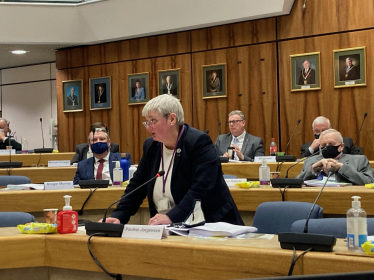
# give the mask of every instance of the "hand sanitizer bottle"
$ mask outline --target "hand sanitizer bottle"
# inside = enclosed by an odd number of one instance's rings
[[[353,196],[352,208],[348,210],[346,215],[347,217],[347,242],[348,250],[352,252],[363,252],[361,245],[367,241],[367,215],[364,209],[361,208],[361,202],[359,201],[360,197],[358,196]]]
[[[123,171],[121,167],[120,166],[120,161],[116,161],[115,160],[116,166],[113,170],[113,185],[116,186],[121,186],[121,185],[123,181]]]
[[[263,187],[269,187],[270,183],[270,169],[265,158],[263,158],[262,163],[262,164],[259,168],[259,174],[260,186]]]
[[[65,206],[64,206],[62,211],[60,211],[57,215],[57,229],[60,234],[71,233],[76,233],[78,228],[78,214],[77,212],[72,210],[72,206],[70,206],[70,200],[71,196],[70,195],[66,195],[64,196],[65,202]]]

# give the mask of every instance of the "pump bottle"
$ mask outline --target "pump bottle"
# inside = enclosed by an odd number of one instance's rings
[[[352,208],[348,210],[346,215],[347,217],[347,242],[348,250],[352,252],[363,252],[361,245],[367,241],[367,215],[364,209],[361,208],[361,202],[359,201],[360,197],[358,196],[353,196]]]
[[[136,165],[131,165],[129,169],[129,180],[131,180],[131,178],[132,178],[134,174],[137,169],[135,166]]]
[[[260,186],[263,187],[269,187],[270,183],[270,169],[265,158],[263,158],[262,163],[262,164],[259,168],[259,174]]]
[[[57,229],[60,234],[71,233],[76,233],[78,228],[78,213],[75,211],[73,211],[71,206],[70,205],[70,200],[71,196],[70,195],[66,195],[64,196],[65,202],[65,206],[63,207],[63,211],[60,211],[57,215]]]
[[[116,161],[115,160],[116,166],[113,170],[113,185],[116,186],[121,186],[121,185],[123,181],[123,171],[121,167],[120,166],[120,161]]]

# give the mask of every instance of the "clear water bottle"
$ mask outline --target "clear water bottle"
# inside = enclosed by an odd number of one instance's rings
[[[354,252],[363,252],[361,245],[367,241],[367,215],[364,209],[361,208],[361,202],[359,201],[360,197],[358,196],[353,196],[352,207],[353,208],[349,209],[346,215],[347,217],[347,244],[349,251]]]
[[[28,143],[26,138],[24,137],[21,138],[22,152],[23,154],[27,154],[28,152]]]
[[[262,164],[259,168],[259,174],[260,186],[263,187],[270,187],[270,169],[265,158],[262,160]]]
[[[271,138],[270,149],[270,156],[276,156],[277,152],[277,146],[275,142],[275,138]]]
[[[132,178],[134,174],[137,169],[135,166],[136,165],[131,165],[129,169],[129,180],[131,180],[131,178]]]

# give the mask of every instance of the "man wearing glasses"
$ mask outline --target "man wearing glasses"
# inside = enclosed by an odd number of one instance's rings
[[[264,156],[265,154],[263,147],[263,141],[261,138],[254,136],[250,134],[245,131],[245,116],[242,111],[234,110],[229,115],[228,125],[231,133],[219,135],[215,143],[216,148],[220,156],[229,157],[228,151],[228,147],[233,147],[233,155],[234,159],[242,161],[253,161],[255,156]]]

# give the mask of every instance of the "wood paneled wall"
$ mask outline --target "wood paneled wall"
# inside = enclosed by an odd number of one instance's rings
[[[148,134],[141,123],[144,119],[141,115],[142,105],[128,106],[127,74],[149,72],[149,86],[150,98],[157,96],[158,70],[180,69],[181,85],[181,102],[184,109],[186,122],[203,131],[209,129],[211,138],[214,142],[218,134],[218,122],[221,122],[221,133],[228,133],[226,122],[228,113],[235,109],[241,109],[246,115],[246,128],[249,133],[263,138],[267,155],[271,137],[276,137],[283,151],[298,119],[302,121],[295,134],[288,153],[300,156],[300,145],[313,139],[311,125],[314,118],[323,115],[330,118],[333,127],[341,131],[343,135],[355,139],[364,114],[368,113],[358,144],[364,147],[364,152],[370,159],[374,159],[374,150],[371,141],[373,121],[372,99],[374,96],[372,83],[374,72],[367,66],[367,87],[333,89],[333,49],[367,46],[367,64],[371,65],[373,61],[374,4],[373,0],[315,0],[306,2],[306,10],[302,9],[303,0],[296,0],[290,15],[286,16],[226,25],[196,30],[62,50],[57,52],[56,60],[58,70],[57,81],[59,137],[59,151],[74,151],[75,145],[86,141],[90,124],[96,121],[102,121],[110,125],[112,141],[120,144],[121,151],[131,153],[135,162],[139,162],[142,151],[142,144]],[[290,55],[317,51],[321,52],[321,90],[291,93],[290,84]],[[202,99],[202,65],[218,64],[227,63],[227,98]],[[112,76],[112,109],[89,111],[89,79],[104,76]],[[84,112],[70,113],[62,113],[62,80],[84,79]]]

